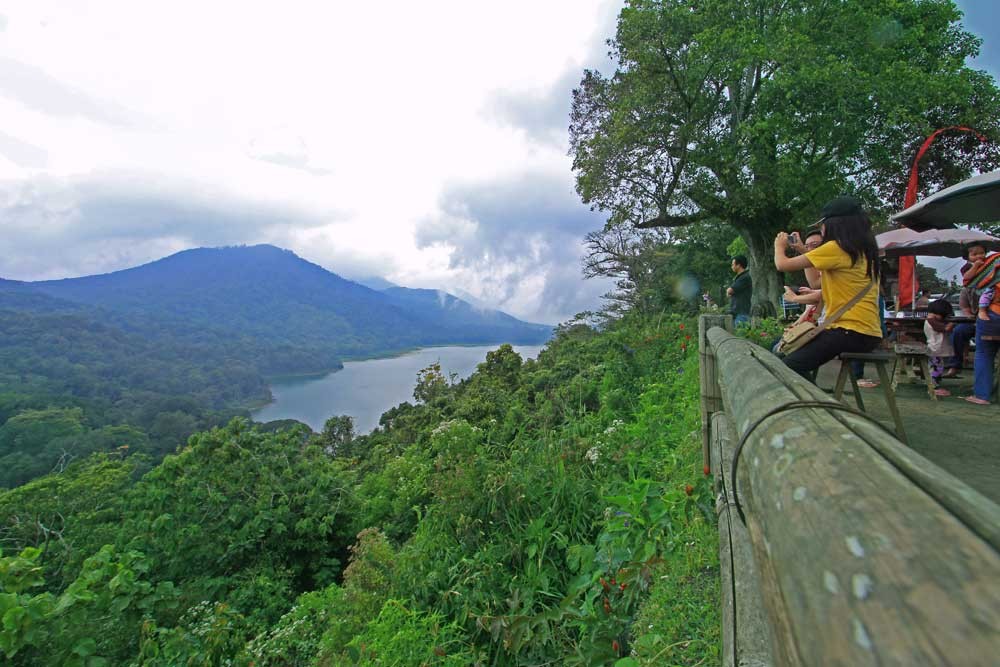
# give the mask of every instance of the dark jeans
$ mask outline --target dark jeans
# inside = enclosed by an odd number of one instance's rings
[[[975,324],[967,323],[962,323],[955,326],[951,335],[951,339],[955,352],[955,356],[947,359],[946,364],[946,368],[951,368],[962,369],[965,351],[970,340],[974,338],[976,329]]]
[[[808,344],[785,357],[784,362],[787,366],[804,377],[811,371],[817,369],[823,364],[835,358],[842,352],[865,353],[870,352],[878,347],[881,339],[877,337],[865,335],[854,331],[840,328],[831,328],[823,331]]]
[[[974,395],[983,400],[990,400],[993,388],[994,359],[1000,347],[1000,343],[994,340],[983,340],[982,335],[1000,335],[1000,315],[988,312],[989,321],[987,322],[977,319],[976,332],[976,349],[974,363]]]

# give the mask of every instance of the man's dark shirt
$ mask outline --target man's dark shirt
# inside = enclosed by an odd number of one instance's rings
[[[736,277],[731,285],[733,292],[731,297],[730,308],[730,313],[734,315],[750,315],[752,296],[752,281],[749,271],[745,270]]]

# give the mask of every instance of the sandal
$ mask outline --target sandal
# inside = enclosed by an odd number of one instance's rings
[[[979,398],[975,396],[967,396],[963,398],[966,401],[978,405],[990,405],[989,401]]]
[[[875,388],[879,386],[879,382],[867,379],[861,379],[857,381],[858,387],[863,388]]]
[[[936,388],[934,391],[935,396],[942,397],[946,397],[951,395],[950,391],[944,388]]]

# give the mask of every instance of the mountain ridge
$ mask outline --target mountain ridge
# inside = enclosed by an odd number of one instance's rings
[[[522,322],[503,312],[480,310],[449,293],[393,287],[379,292],[347,279],[286,249],[262,245],[190,249],[135,267],[109,273],[66,279],[19,283],[20,287],[64,301],[157,321],[172,319],[177,330],[185,329],[177,322],[186,322],[191,331],[178,331],[185,336],[204,327],[249,337],[275,345],[321,348],[344,357],[375,354],[428,345],[452,344],[541,343],[551,335],[551,326]]]

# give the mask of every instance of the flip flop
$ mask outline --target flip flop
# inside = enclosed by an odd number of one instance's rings
[[[979,398],[975,396],[967,396],[963,399],[970,403],[978,405],[990,405],[989,401]]]
[[[951,396],[951,392],[949,390],[942,388],[938,388],[934,390],[935,396],[944,397]]]
[[[875,388],[879,386],[879,382],[874,381],[866,379],[862,379],[857,381],[857,385],[861,388]]]

